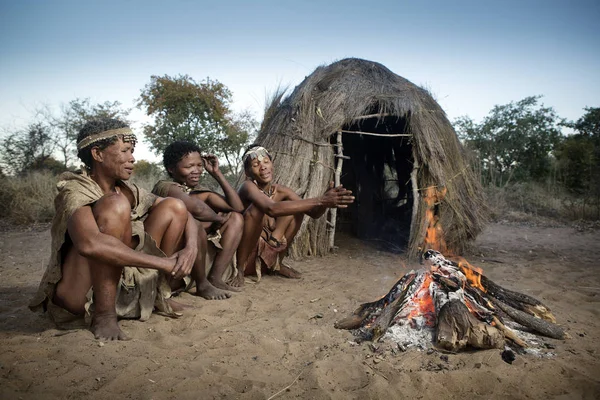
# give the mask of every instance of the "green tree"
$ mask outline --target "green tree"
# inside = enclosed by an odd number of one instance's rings
[[[38,156],[27,168],[25,172],[42,171],[48,171],[54,175],[57,175],[67,170],[65,166],[62,162],[57,160],[53,157]]]
[[[600,108],[585,107],[586,113],[575,122],[568,122],[563,125],[573,129],[575,133],[566,137],[557,151],[557,158],[564,184],[567,189],[577,194],[582,195],[600,197]]]
[[[140,160],[135,162],[134,169],[134,173],[137,177],[144,178],[156,178],[160,176],[163,172],[163,167],[156,163],[150,162],[146,160]]]
[[[478,160],[484,184],[500,186],[506,185],[512,180],[522,181],[529,180],[541,180],[548,177],[551,169],[552,153],[556,146],[560,143],[562,135],[560,128],[561,120],[551,107],[545,107],[539,103],[540,96],[532,96],[517,102],[495,106],[479,125],[467,117],[461,117],[455,121],[455,128],[459,136],[464,142],[466,146],[474,152]]]
[[[199,83],[185,74],[174,77],[166,76],[152,76],[150,81],[141,92],[138,105],[149,116],[153,118],[153,122],[144,126],[144,134],[152,149],[157,155],[161,155],[166,147],[175,140],[184,140],[194,142],[205,152],[212,153],[225,158],[232,172],[237,171],[240,150],[246,145],[252,132],[252,124],[247,114],[233,115],[230,108],[232,94],[225,85],[215,80],[207,79]]]
[[[226,126],[225,134],[219,135],[217,143],[218,152],[224,157],[228,164],[229,170],[229,174],[237,176],[241,171],[241,160],[245,149],[251,140],[256,136],[258,123],[250,112],[245,112],[234,115],[231,120]]]
[[[11,173],[22,174],[26,172],[35,164],[43,163],[46,159],[50,157],[55,148],[51,134],[51,128],[41,123],[32,123],[23,131],[19,131],[11,133],[0,142],[0,155],[4,164]]]

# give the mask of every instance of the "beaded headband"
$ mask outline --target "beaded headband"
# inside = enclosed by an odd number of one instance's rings
[[[258,159],[258,161],[262,161],[265,157],[267,157],[272,160],[272,158],[268,151],[263,147],[259,146],[256,146],[252,148],[247,150],[247,151],[242,158],[244,165],[249,158],[251,160]]]
[[[123,142],[127,142],[135,146],[137,139],[135,135],[130,128],[120,128],[116,129],[112,129],[88,136],[83,139],[77,143],[77,149],[80,150],[89,146],[99,141],[121,135]]]

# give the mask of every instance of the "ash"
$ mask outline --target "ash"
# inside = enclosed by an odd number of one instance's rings
[[[434,342],[434,336],[435,332],[433,328],[426,326],[423,320],[420,324],[416,321],[420,326],[416,328],[412,327],[410,323],[406,322],[402,323],[397,323],[389,327],[386,333],[381,339],[385,341],[392,341],[406,348],[416,347],[419,349],[427,349],[431,347]],[[421,317],[414,318],[418,321]]]

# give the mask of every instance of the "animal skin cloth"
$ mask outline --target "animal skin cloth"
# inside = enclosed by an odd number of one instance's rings
[[[254,265],[257,278],[257,282],[260,282],[263,271],[272,272],[279,271],[281,267],[279,261],[279,256],[287,247],[287,242],[278,242],[276,245],[272,244],[272,232],[267,226],[263,226],[263,230],[256,246],[252,253],[250,254],[247,265],[250,266]]]
[[[191,195],[204,192],[213,192],[209,188],[199,185],[193,188],[190,188],[186,186],[170,180],[162,180],[157,182],[152,190],[155,195],[162,197],[168,197],[170,189],[174,187],[183,192]],[[221,239],[221,234],[219,230],[212,232],[207,232],[208,243],[205,266],[206,275],[208,276],[213,264],[215,258],[217,254],[222,248],[220,241]],[[236,259],[235,255],[232,260],[225,270],[222,277],[224,282],[230,282],[237,274]],[[191,288],[193,283],[187,276],[186,279],[186,290]]]
[[[84,171],[66,172],[61,175],[57,184],[58,193],[55,199],[55,215],[52,223],[51,232],[52,241],[50,259],[37,291],[29,306],[33,311],[46,310],[58,327],[65,329],[89,325],[93,311],[93,290],[88,291],[85,318],[77,316],[56,305],[52,301],[57,283],[62,279],[62,260],[67,246],[73,245],[67,230],[67,223],[76,210],[84,206],[91,206],[104,195],[97,183]],[[174,317],[181,315],[174,312],[166,300],[171,297],[171,291],[165,275],[154,269],[125,266],[117,289],[116,309],[117,315],[121,318],[138,318],[143,321],[148,319],[155,308],[164,314]],[[119,180],[116,185],[123,191],[129,191],[133,194],[134,204],[131,211],[132,235],[139,237],[139,243],[135,250],[156,256],[165,257],[152,237],[144,231],[143,223],[157,197],[134,184]]]

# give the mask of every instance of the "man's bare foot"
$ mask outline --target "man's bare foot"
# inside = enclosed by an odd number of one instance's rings
[[[280,269],[275,272],[278,273],[278,274],[287,278],[294,279],[301,279],[302,275],[300,272],[291,267],[281,264],[280,265]]]
[[[244,286],[244,275],[243,270],[242,270],[238,268],[238,272],[236,276],[231,280],[230,286],[238,288],[240,288]]]
[[[192,308],[192,306],[190,305],[180,303],[176,301],[172,298],[170,298],[166,300],[169,305],[174,312],[181,312],[185,310],[187,308]]]
[[[107,341],[116,340],[129,340],[130,338],[122,332],[118,324],[117,318],[116,314],[110,314],[106,315],[94,315],[92,320],[92,324],[90,328],[96,339]]]
[[[204,298],[208,300],[223,300],[231,297],[231,294],[214,286],[207,280],[206,280],[200,284],[197,284],[196,289],[196,295]]]
[[[242,290],[243,289],[236,287],[232,286],[220,280],[208,278],[209,282],[215,287],[219,289],[226,290],[226,291],[241,292]]]

